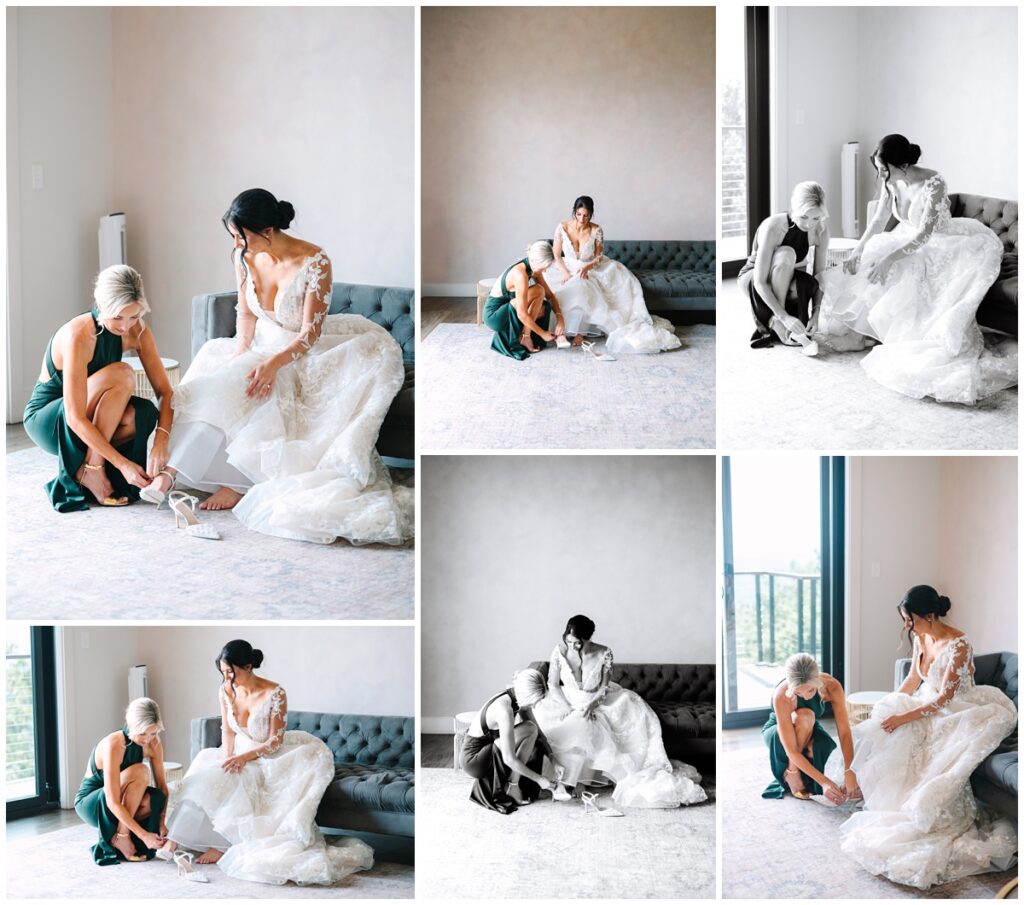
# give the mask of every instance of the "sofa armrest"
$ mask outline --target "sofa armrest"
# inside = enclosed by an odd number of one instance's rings
[[[205,748],[215,748],[221,745],[221,717],[202,717],[191,720],[190,745],[190,760],[194,760],[198,753]]]
[[[192,316],[191,349],[193,359],[204,343],[209,339],[234,336],[236,331],[236,318],[237,292],[231,291],[194,296],[192,303]]]
[[[899,689],[909,673],[911,662],[911,658],[901,658],[896,660],[894,674],[894,691]]]

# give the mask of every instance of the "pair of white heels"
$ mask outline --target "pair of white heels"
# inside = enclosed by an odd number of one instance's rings
[[[167,471],[161,471],[158,477],[165,474],[171,481],[167,494],[152,487],[143,488],[140,492],[140,498],[159,507],[165,500],[175,516],[175,528],[184,528],[187,534],[193,537],[214,540],[222,539],[220,533],[211,526],[202,524],[199,520],[196,511],[200,502],[198,498],[182,491],[174,490],[175,476]]]
[[[159,849],[155,852],[157,858],[164,861],[172,861],[176,864],[178,878],[193,882],[208,883],[210,879],[202,872],[196,871],[194,867],[194,855],[188,851],[180,850],[170,851],[166,849]]]
[[[615,357],[606,351],[601,351],[595,348],[595,343],[591,341],[584,341],[578,344],[584,355],[588,355],[598,360],[605,361],[616,361]],[[560,349],[567,349],[572,348],[572,344],[564,334],[560,334],[555,337],[556,347]]]

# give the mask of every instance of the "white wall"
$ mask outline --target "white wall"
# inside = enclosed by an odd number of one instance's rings
[[[478,706],[532,660],[547,658],[572,614],[587,614],[597,624],[596,640],[609,645],[620,663],[714,663],[715,655],[715,468],[712,456],[428,456],[422,461],[421,696],[425,731],[449,731],[453,714]]]
[[[574,198],[585,193],[595,198],[597,219],[609,239],[711,239],[715,233],[715,8],[547,7],[424,7],[422,13],[422,211],[424,292],[473,292],[477,279],[496,275],[538,238],[550,238],[556,223],[568,217]]]
[[[191,8],[125,7],[114,10],[114,204],[128,215],[129,261],[142,272],[153,311],[151,321],[163,355],[190,361],[190,308],[193,295],[233,287],[229,239],[219,219],[241,190],[260,186],[293,203],[297,213],[291,233],[323,246],[331,257],[336,281],[410,287],[414,284],[414,13],[412,8],[195,7]]]
[[[65,790],[72,800],[93,747],[101,736],[122,725],[127,698],[127,671],[132,665],[145,664],[149,667],[149,693],[161,706],[165,726],[164,745],[167,759],[189,764],[190,722],[195,716],[218,715],[216,656],[227,641],[241,636],[264,652],[265,660],[259,674],[278,682],[286,689],[291,710],[406,716],[415,714],[414,679],[414,629],[407,626],[282,626],[267,624],[254,626],[71,626],[62,628],[62,693],[66,703],[61,728],[68,751]]]
[[[9,7],[6,11],[7,35],[7,85],[8,371],[7,422],[21,422],[23,408],[39,374],[46,343],[57,327],[92,306],[92,284],[98,267],[97,218],[111,211],[113,175],[112,144],[112,47],[110,8]],[[34,191],[31,176],[33,164],[43,167],[43,187]]]
[[[777,9],[776,149],[773,173],[773,204],[781,210],[794,183],[815,178],[826,188],[834,234],[838,235],[841,220],[839,154],[843,141],[860,140],[862,153],[859,174],[861,228],[865,225],[865,206],[878,190],[869,155],[883,135],[900,132],[922,148],[921,164],[944,174],[951,192],[966,192],[1010,199],[1017,199],[1017,10],[1012,7],[811,7]],[[798,111],[804,112],[804,124],[797,124]]]
[[[1018,544],[1017,459],[1013,457],[949,457],[940,460],[940,509],[938,589],[953,602],[948,620],[968,634],[977,653],[1017,650],[1018,603]]]

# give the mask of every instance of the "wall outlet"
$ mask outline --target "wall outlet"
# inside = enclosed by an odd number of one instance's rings
[[[33,164],[31,167],[31,185],[33,190],[38,191],[43,189],[44,183],[43,166],[40,164]]]

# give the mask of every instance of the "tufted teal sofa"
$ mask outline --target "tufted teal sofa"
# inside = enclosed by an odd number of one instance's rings
[[[413,315],[414,293],[411,289],[393,288],[334,282],[330,314],[344,313],[359,314],[388,329],[403,350],[405,369],[405,381],[383,422],[376,447],[382,456],[410,467],[415,455],[414,422],[414,381],[415,329]],[[235,336],[237,292],[229,291],[195,296],[192,301],[192,354],[194,358],[203,343],[212,338]]]
[[[972,774],[971,785],[976,797],[1016,823],[1018,813],[1018,732],[1016,728],[1000,745]],[[975,655],[975,684],[993,686],[1003,691],[1019,708],[1018,689],[1018,654],[1009,652]],[[899,688],[909,672],[911,661],[908,657],[896,660],[895,675],[895,688]]]
[[[714,665],[638,664],[614,663],[611,681],[640,695],[659,717],[666,751],[669,757],[698,765],[705,770],[714,768],[716,740],[716,686]],[[529,665],[547,677],[549,662],[535,661]]]
[[[288,730],[303,730],[323,740],[333,752],[335,761],[335,778],[326,791],[317,814],[317,824],[327,834],[343,834],[364,837],[385,861],[385,850],[390,849],[398,854],[389,860],[412,861],[415,805],[415,723],[413,718],[288,711],[286,726]],[[221,745],[221,717],[202,717],[191,721],[191,758],[195,757],[200,749]],[[382,847],[380,837],[401,837],[390,841],[392,845]]]

